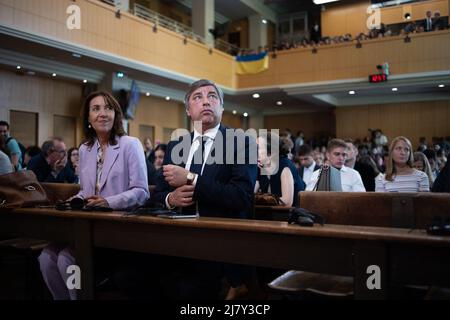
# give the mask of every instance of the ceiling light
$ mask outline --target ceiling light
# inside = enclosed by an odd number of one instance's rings
[[[72,56],[75,58],[81,58],[81,55],[77,53],[72,53]]]
[[[350,95],[354,95],[356,92],[352,90],[348,92]]]
[[[446,87],[445,86],[444,84],[441,84],[437,87],[442,88]]]
[[[262,19],[262,23],[265,24],[267,24],[267,20],[266,19]]]
[[[243,115],[244,117],[248,117],[248,113],[246,111]]]
[[[149,92],[146,92],[146,95],[147,97],[151,95],[150,94]]]
[[[333,2],[339,1],[337,0],[313,0],[313,2],[317,5],[328,3]]]
[[[398,91],[398,88],[392,88],[393,93],[394,92]]]
[[[56,73],[54,73],[53,72],[52,77],[56,77]]]
[[[256,99],[259,98],[260,98],[260,94],[256,93],[255,93],[251,96]]]
[[[87,83],[87,80],[85,79],[84,78],[83,83]]]
[[[21,66],[19,65],[15,68],[18,70],[22,69],[21,68]]]
[[[282,101],[278,101],[275,103],[279,106],[280,106],[284,103]]]
[[[124,77],[124,73],[122,72],[117,72],[117,77],[119,78],[123,78]]]
[[[233,110],[232,113],[234,115],[236,115],[237,111],[235,110]]]
[[[169,101],[171,98],[168,96],[166,96],[165,99],[167,101]]]

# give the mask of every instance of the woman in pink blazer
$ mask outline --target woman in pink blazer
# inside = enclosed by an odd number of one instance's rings
[[[143,147],[137,138],[126,136],[122,125],[123,115],[119,104],[109,92],[94,92],[87,97],[83,107],[83,124],[85,139],[79,149],[80,160],[79,165],[80,191],[76,196],[85,200],[87,206],[109,207],[115,210],[125,210],[144,204],[149,197],[146,165]],[[45,281],[55,300],[69,299],[76,300],[76,290],[67,288],[66,283],[68,275],[66,271],[68,266],[76,264],[73,251],[70,247],[53,244],[43,250],[39,258],[40,267]]]

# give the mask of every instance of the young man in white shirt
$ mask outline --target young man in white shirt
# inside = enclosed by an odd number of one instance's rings
[[[339,170],[340,170],[341,176],[342,191],[347,192],[364,192],[366,191],[364,186],[360,174],[356,170],[349,168],[345,166],[345,161],[347,157],[348,153],[348,149],[347,145],[344,140],[338,139],[333,139],[329,141],[327,148],[326,156],[329,164]],[[311,179],[307,185],[306,191],[313,191],[317,183],[320,172],[320,169],[315,171],[311,177]]]

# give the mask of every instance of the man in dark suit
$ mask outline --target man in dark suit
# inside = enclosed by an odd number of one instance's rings
[[[320,166],[316,164],[316,163],[313,158],[313,151],[312,149],[309,145],[305,144],[301,146],[300,146],[298,151],[298,155],[301,166],[299,169],[299,173],[300,177],[305,182],[306,186],[309,182],[313,172],[321,168],[320,167]]]
[[[69,167],[67,163],[67,149],[65,144],[61,138],[54,138],[51,140],[45,141],[42,146],[42,152],[32,158],[29,162],[27,169],[33,171],[37,177],[38,181],[42,182],[71,183],[77,182],[77,178],[74,172]]]
[[[432,15],[432,13],[431,11],[427,11],[426,13],[426,17],[423,22],[423,27],[425,32],[429,32],[434,30]]]
[[[185,105],[187,114],[193,123],[194,131],[175,141],[171,141],[168,145],[163,164],[163,170],[157,179],[157,183],[153,199],[172,209],[178,208],[184,213],[197,213],[201,216],[235,218],[249,218],[252,211],[253,194],[257,173],[257,152],[255,139],[245,135],[243,131],[228,129],[220,124],[223,111],[223,94],[220,88],[208,80],[200,80],[192,83],[185,97]],[[222,275],[226,274],[232,285],[235,280],[236,285],[240,285],[240,271],[234,267],[217,263],[194,261],[184,261],[179,263],[175,274],[183,274],[178,280],[176,292],[180,293],[177,298],[209,298],[214,297],[220,285],[219,279]]]
[[[445,166],[441,171],[434,182],[432,187],[431,190],[433,192],[450,192],[450,161],[448,161]]]

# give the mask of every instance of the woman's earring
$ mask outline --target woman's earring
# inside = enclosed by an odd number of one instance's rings
[[[90,129],[92,128],[92,127],[90,123],[88,125],[89,130]]]

